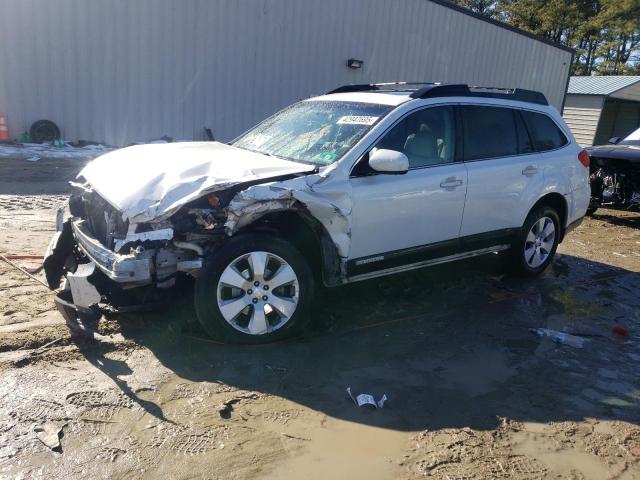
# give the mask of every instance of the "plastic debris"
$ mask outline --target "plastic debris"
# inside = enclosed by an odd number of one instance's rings
[[[382,408],[388,399],[385,393],[377,402],[373,396],[374,395],[364,393],[356,396],[353,395],[349,386],[346,390],[347,393],[352,400],[356,406],[361,407],[366,405],[374,407],[375,409]]]
[[[530,329],[531,332],[535,334],[539,337],[547,337],[551,338],[555,343],[567,345],[577,348],[583,348],[585,341],[585,339],[577,336],[555,330],[548,329],[544,328],[539,328],[535,329]]]
[[[629,331],[625,328],[618,325],[617,325],[612,328],[611,332],[625,337],[629,337],[630,335]]]
[[[60,448],[60,434],[64,426],[65,425],[59,426],[53,423],[46,423],[42,426],[35,426],[34,431],[38,439],[45,445],[50,449],[55,450]]]

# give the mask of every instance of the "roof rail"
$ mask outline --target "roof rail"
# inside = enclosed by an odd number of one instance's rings
[[[341,86],[326,93],[328,94],[356,92],[361,91],[374,91],[378,90],[395,91],[418,90],[420,87],[433,84],[426,82],[385,82],[387,83],[363,84],[353,84]]]
[[[413,91],[409,97],[422,99],[452,96],[494,98],[526,102],[544,105],[550,105],[542,92],[517,88],[499,88],[493,87],[471,86],[464,84],[446,84],[422,82],[393,82],[387,83],[344,85],[329,92],[326,94],[366,91]]]
[[[378,87],[373,84],[354,84],[350,85],[345,85],[337,88],[326,93],[328,94],[344,93],[364,91],[378,90]]]
[[[547,99],[543,93],[536,91],[517,88],[516,89],[475,86],[469,86],[465,84],[437,85],[428,85],[416,91],[409,95],[413,98],[422,98],[420,99],[448,96],[479,97],[505,99],[533,103],[544,105],[549,105]]]

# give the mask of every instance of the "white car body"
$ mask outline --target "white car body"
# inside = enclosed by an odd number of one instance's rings
[[[327,166],[317,167],[214,142],[133,146],[107,154],[90,163],[79,175],[85,182],[84,189],[98,193],[128,222],[128,233],[110,249],[93,240],[78,218],[72,222],[75,239],[94,264],[116,283],[133,286],[149,284],[178,270],[197,276],[204,247],[195,240],[174,239],[170,217],[196,199],[235,188],[233,196],[224,209],[224,234],[230,238],[267,215],[282,212],[297,212],[322,228],[323,283],[331,286],[510,248],[510,235],[520,231],[533,207],[543,198],[553,198],[562,214],[560,238],[584,217],[590,198],[589,171],[578,159],[581,148],[559,114],[552,106],[501,98],[465,96],[445,96],[430,98],[413,98],[410,91],[379,92],[359,91],[323,95],[304,102],[354,102],[392,107],[341,158]],[[409,168],[404,174],[354,175],[354,169],[391,128],[410,114],[433,107],[466,105],[504,107],[547,115],[566,137],[566,144],[553,150]],[[151,253],[134,245],[145,240],[174,241]],[[136,227],[144,224],[148,228],[141,234]]]

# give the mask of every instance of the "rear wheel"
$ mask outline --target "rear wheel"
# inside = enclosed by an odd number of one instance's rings
[[[560,239],[560,219],[554,208],[543,206],[531,211],[524,224],[518,240],[512,245],[512,265],[517,273],[527,276],[536,276],[546,269],[553,259]]]
[[[309,320],[307,308],[312,299],[314,286],[313,274],[303,256],[293,245],[279,238],[263,234],[247,234],[233,238],[206,261],[196,283],[195,296],[196,310],[199,322],[210,336],[233,343],[265,343],[278,340],[299,331]]]

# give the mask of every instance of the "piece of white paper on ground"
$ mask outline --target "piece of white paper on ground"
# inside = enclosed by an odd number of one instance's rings
[[[375,408],[382,408],[387,400],[386,394],[385,393],[377,402],[373,396],[374,395],[364,393],[356,396],[353,395],[349,386],[346,390],[349,396],[358,407],[361,407],[365,405],[369,405]]]
[[[60,434],[64,426],[65,425],[60,426],[54,423],[48,422],[41,426],[37,424],[34,428],[34,431],[37,437],[41,442],[52,450],[56,449],[60,447]]]

